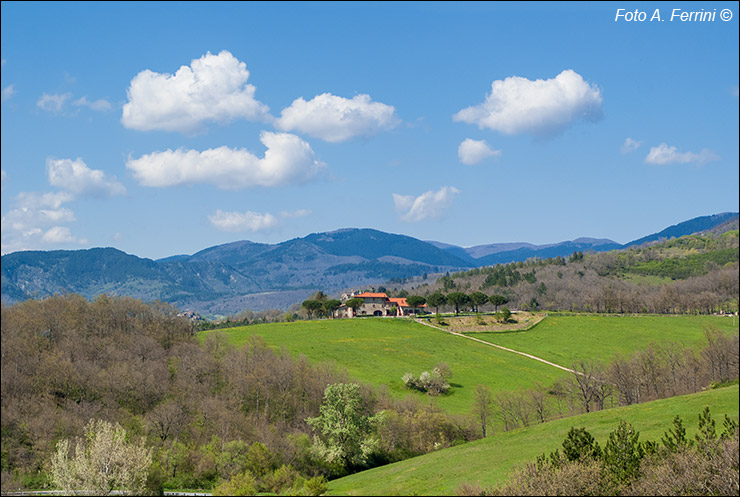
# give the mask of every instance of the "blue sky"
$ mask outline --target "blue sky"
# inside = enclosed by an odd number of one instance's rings
[[[2,253],[111,246],[142,257],[160,258],[242,239],[270,243],[346,227],[369,228],[465,246],[502,242],[552,243],[584,236],[627,242],[693,217],[738,210],[738,3],[653,3],[298,3],[138,2],[129,3],[3,2],[2,7]],[[683,21],[670,15],[702,10],[714,15],[714,21]],[[618,10],[646,12],[646,21],[615,20]],[[719,18],[724,8],[733,16],[728,22]]]

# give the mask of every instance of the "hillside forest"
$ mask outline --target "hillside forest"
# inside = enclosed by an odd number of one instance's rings
[[[437,293],[462,292],[468,294],[475,292],[505,296],[509,308],[525,310],[552,310],[606,313],[703,314],[737,311],[739,290],[738,251],[738,230],[733,230],[718,234],[696,234],[622,250],[588,254],[576,251],[568,257],[558,257],[484,267],[442,276],[432,283],[418,282],[399,287],[394,291],[427,296]],[[452,309],[448,304],[443,310]]]
[[[700,348],[654,347],[608,364],[582,363],[578,374],[555,384],[520,392],[492,392],[480,386],[467,414],[452,415],[435,407],[432,394],[396,398],[384,390],[351,378],[334,363],[315,363],[266,346],[258,337],[250,337],[242,347],[229,346],[222,332],[212,332],[199,341],[190,323],[167,305],[147,304],[126,297],[101,297],[91,302],[75,294],[2,306],[2,488],[57,488],[61,485],[58,471],[71,441],[98,440],[109,422],[117,427],[120,440],[140,440],[140,450],[149,457],[139,492],[157,494],[164,489],[190,488],[231,494],[243,487],[258,492],[298,495],[323,493],[330,479],[480,438],[487,430],[508,430],[561,417],[699,390],[738,379],[738,336],[705,329],[705,342]],[[346,415],[355,429],[336,433],[329,419]],[[435,367],[435,374],[449,375],[443,364]],[[97,425],[101,433],[89,432]]]

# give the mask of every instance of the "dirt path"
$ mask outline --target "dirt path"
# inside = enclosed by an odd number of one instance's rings
[[[419,319],[414,320],[419,323],[450,334],[471,340],[506,351],[521,355],[526,357],[546,364],[556,368],[576,374],[582,374],[573,370],[546,360],[536,356],[504,347],[473,337],[441,328],[433,325],[429,322]]]

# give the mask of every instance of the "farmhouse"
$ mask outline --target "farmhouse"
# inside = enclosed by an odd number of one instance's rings
[[[389,298],[386,293],[375,293],[369,292],[355,293],[342,296],[343,305],[337,311],[337,317],[350,317],[366,315],[379,316],[406,316],[418,313],[422,309],[426,308],[426,304],[415,308],[408,305],[406,298]],[[346,307],[346,301],[355,298],[362,299],[363,303],[354,314],[352,308]]]

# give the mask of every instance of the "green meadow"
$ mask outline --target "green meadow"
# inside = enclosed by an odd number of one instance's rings
[[[295,356],[303,354],[313,362],[331,361],[347,371],[351,377],[376,386],[384,386],[397,398],[412,395],[427,399],[423,394],[406,390],[401,378],[407,371],[415,375],[431,370],[437,363],[446,363],[453,372],[450,393],[434,398],[438,406],[452,413],[464,413],[469,411],[477,384],[486,384],[493,392],[526,389],[534,386],[538,382],[546,386],[568,373],[528,358],[469,340],[405,319],[360,318],[356,319],[320,320],[253,325],[200,333],[201,340],[210,333],[222,333],[230,345],[239,346],[252,336],[259,336],[271,347],[288,351]],[[609,361],[617,354],[628,355],[653,343],[675,342],[699,347],[704,340],[703,330],[706,325],[729,331],[733,330],[733,318],[710,316],[637,316],[555,315],[547,317],[532,329],[514,332],[477,332],[470,335],[483,340],[534,355],[567,367],[579,359]]]
[[[502,483],[520,465],[559,448],[570,427],[585,427],[603,447],[610,432],[615,429],[620,419],[627,420],[640,434],[640,440],[658,441],[669,428],[675,415],[681,415],[689,438],[697,432],[698,415],[707,405],[716,422],[717,432],[721,433],[724,414],[737,419],[739,410],[738,385],[689,395],[607,410],[557,420],[507,432],[500,432],[483,439],[348,476],[330,482],[328,495],[454,495],[456,488],[463,482],[473,482],[486,486]]]
[[[470,335],[485,341],[537,356],[560,365],[571,367],[578,359],[610,362],[617,353],[627,357],[638,350],[647,348],[652,343],[663,345],[673,342],[692,347],[701,347],[705,341],[703,329],[708,326],[728,332],[738,332],[738,318],[719,316],[674,316],[640,315],[617,316],[609,315],[567,315],[551,314],[528,331],[496,332],[477,332]]]
[[[403,374],[410,372],[417,376],[423,371],[430,371],[438,363],[446,363],[453,371],[450,393],[433,398],[438,406],[452,413],[467,413],[472,403],[474,390],[478,384],[485,384],[494,391],[528,389],[538,382],[547,385],[568,373],[536,361],[422,325],[406,319],[367,319],[322,320],[253,325],[205,333],[223,333],[230,344],[237,346],[244,343],[250,336],[259,336],[271,347],[286,350],[295,355],[303,354],[312,361],[333,361],[352,377],[376,386],[385,385],[394,396],[401,398],[407,395],[415,395],[426,400],[430,397],[406,389],[402,380]]]

